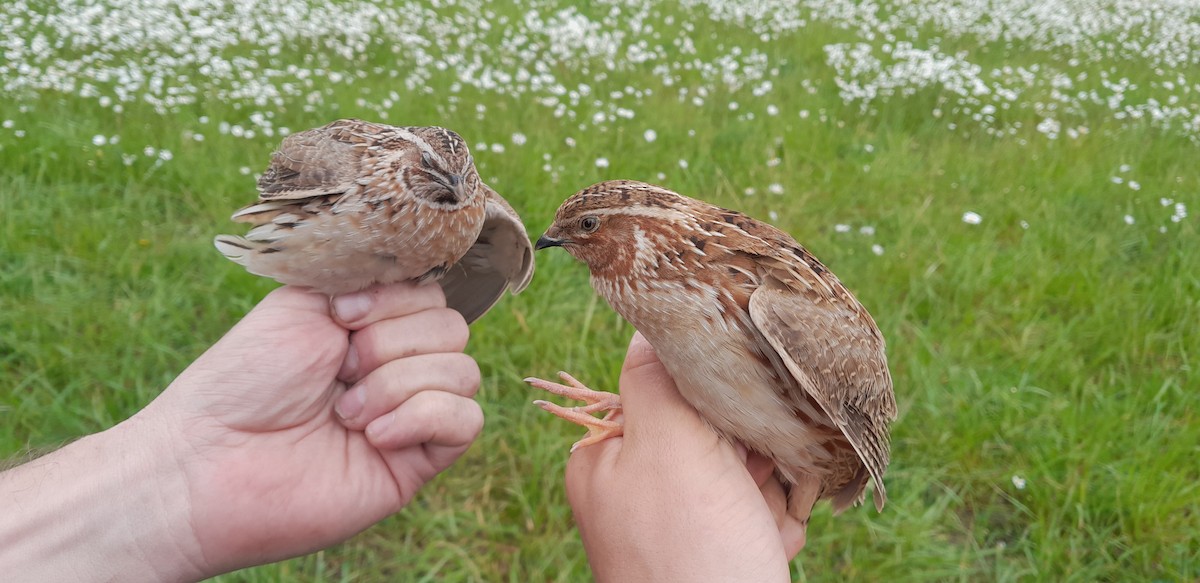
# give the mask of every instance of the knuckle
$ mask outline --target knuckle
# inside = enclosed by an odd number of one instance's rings
[[[458,353],[452,356],[452,369],[455,374],[455,383],[458,388],[465,390],[468,396],[474,396],[479,390],[482,378],[480,369],[475,359],[468,355],[462,353]]]
[[[423,285],[417,284],[415,292],[421,299],[422,303],[432,308],[444,308],[446,305],[446,300],[441,285]]]
[[[460,407],[462,417],[461,422],[465,431],[472,439],[481,433],[485,422],[485,417],[481,407],[476,401],[463,398],[464,404]]]
[[[435,319],[435,323],[439,326],[447,341],[460,349],[465,348],[469,338],[469,328],[461,313],[453,309],[447,308],[441,308],[436,311]]]

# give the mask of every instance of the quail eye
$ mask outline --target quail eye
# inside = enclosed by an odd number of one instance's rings
[[[432,155],[428,152],[422,152],[421,159],[422,166],[428,169],[432,169],[433,165],[433,160]]]
[[[580,223],[582,229],[586,232],[590,233],[595,231],[598,229],[600,222],[597,216],[587,216],[582,219]]]

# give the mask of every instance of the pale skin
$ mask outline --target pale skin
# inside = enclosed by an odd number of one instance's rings
[[[468,330],[460,314],[446,308],[440,287],[399,284],[337,299],[332,317],[328,297],[287,287],[275,291],[187,369],[157,399],[127,421],[0,475],[0,573],[20,573],[26,581],[193,581],[236,569],[311,552],[343,540],[402,508],[422,485],[461,456],[481,430],[484,416],[472,397],[480,384],[478,367],[463,351]]]
[[[787,499],[770,461],[720,438],[683,399],[651,346],[637,333],[630,344],[620,380],[624,434],[576,449],[567,465],[566,490],[597,582],[790,581],[788,562],[805,544],[806,527],[786,512]]]
[[[440,287],[397,284],[335,299],[286,286],[272,293],[141,412],[106,431],[85,437],[53,453],[0,474],[0,573],[21,573],[23,581],[195,581],[240,568],[305,554],[340,542],[404,507],[423,485],[463,454],[482,429],[483,414],[473,399],[481,378],[474,360],[462,353],[469,333],[461,316],[446,306]],[[626,436],[577,450],[568,466],[566,489],[598,581],[787,580],[787,561],[803,544],[803,528],[786,522],[783,495],[768,463],[720,440],[682,400],[644,342],[634,341],[622,380]]]

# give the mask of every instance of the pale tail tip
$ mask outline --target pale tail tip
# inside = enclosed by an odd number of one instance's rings
[[[214,247],[227,258],[241,265],[245,265],[245,256],[252,248],[244,238],[228,235],[217,235],[213,241]]]

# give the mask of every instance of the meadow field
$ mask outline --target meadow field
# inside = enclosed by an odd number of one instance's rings
[[[242,231],[227,217],[254,197],[254,181],[282,136],[348,116],[402,125],[445,125],[467,138],[483,178],[513,203],[536,238],[566,196],[604,178],[640,179],[749,213],[786,229],[830,267],[871,311],[884,333],[899,406],[885,512],[859,507],[834,518],[823,503],[792,570],[799,581],[1200,581],[1200,27],[1200,4],[1178,0],[811,0],[387,1],[10,0],[0,4],[0,408],[0,460],[38,451],[114,425],[143,406],[277,283],[249,275],[212,249],[213,234]],[[568,370],[595,387],[614,388],[631,329],[591,292],[585,267],[554,250],[538,254],[537,275],[524,295],[507,298],[473,327],[469,348],[483,371],[484,433],[462,460],[426,487],[406,510],[341,545],[309,556],[221,576],[218,581],[583,581],[589,571],[562,488],[567,449],[582,430],[540,412],[522,378]]]

